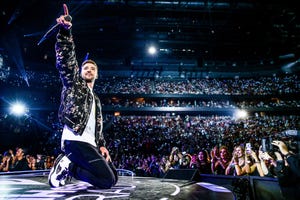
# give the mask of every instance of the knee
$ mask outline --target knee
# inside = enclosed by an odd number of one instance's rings
[[[117,178],[113,176],[108,178],[100,180],[99,179],[97,186],[100,188],[105,189],[109,189],[114,186],[117,182]]]

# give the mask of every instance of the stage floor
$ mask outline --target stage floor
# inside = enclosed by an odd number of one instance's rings
[[[150,177],[124,176],[120,176],[117,185],[110,189],[99,189],[94,187],[87,183],[72,179],[71,182],[64,186],[59,188],[51,188],[48,183],[47,178],[49,172],[34,173],[4,174],[0,174],[0,199],[30,199],[41,200],[60,199],[69,200],[82,199],[87,200],[116,199],[123,200],[127,199],[140,200],[157,200],[178,199],[190,200],[194,199],[211,200],[231,200],[235,199],[233,193],[224,187],[204,182],[199,182],[184,180],[166,179],[162,179]]]

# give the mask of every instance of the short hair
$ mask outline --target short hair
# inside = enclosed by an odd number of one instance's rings
[[[28,154],[29,151],[28,148],[24,147],[20,147],[21,150],[22,148],[22,153],[23,151],[24,155]]]
[[[82,68],[85,64],[90,63],[96,66],[98,70],[98,67],[95,61],[91,60],[92,59],[88,59],[84,61],[83,62],[81,66]]]

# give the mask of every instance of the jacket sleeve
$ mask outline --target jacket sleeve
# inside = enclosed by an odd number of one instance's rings
[[[101,139],[100,137],[97,144],[99,148],[102,147],[106,147],[106,142],[102,136]]]
[[[97,114],[96,133],[96,142],[99,147],[104,146],[106,146],[106,143],[103,132],[103,120],[101,103],[99,97],[96,95],[94,95],[97,107],[96,114]]]
[[[73,81],[76,80],[75,76],[79,76],[78,72],[79,70],[78,64],[76,58],[75,50],[75,46],[72,35],[71,30],[67,30],[62,27],[61,27],[58,33],[56,38],[57,40],[55,45],[56,59],[56,68],[58,69],[63,86],[67,87],[71,85],[72,85]]]
[[[298,176],[296,177],[300,178],[300,161],[297,155],[292,155],[288,157],[287,160],[287,161],[294,176]]]

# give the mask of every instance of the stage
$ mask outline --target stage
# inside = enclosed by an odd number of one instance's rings
[[[143,199],[148,200],[156,200],[179,199],[190,200],[194,199],[211,200],[231,200],[235,199],[233,193],[229,190],[223,187],[211,183],[188,180],[184,180],[165,178],[139,177],[132,175],[124,175],[120,176],[117,185],[110,189],[99,189],[92,186],[90,184],[73,179],[64,186],[57,188],[52,188],[49,186],[47,178],[49,171],[36,171],[38,172],[1,173],[0,178],[0,199],[31,199],[39,200],[62,199],[72,200],[79,199],[97,200],[106,199],[116,199],[123,200],[128,199],[139,200]]]

